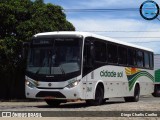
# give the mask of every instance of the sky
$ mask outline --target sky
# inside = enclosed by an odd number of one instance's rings
[[[145,0],[44,0],[45,4],[50,3],[61,6],[62,8],[66,10],[71,9],[110,9],[137,8],[133,11],[126,10],[122,10],[99,12],[95,11],[89,12],[70,12],[64,11],[66,15],[68,21],[70,21],[75,27],[77,32],[78,31],[88,31],[97,34],[105,36],[110,37],[123,41],[146,47],[153,49],[156,54],[160,54],[160,22],[158,19],[150,20],[146,20],[142,18],[139,12],[139,9],[141,5]],[[160,6],[160,0],[154,0],[159,6]],[[160,15],[158,17],[160,20]],[[148,37],[150,38],[145,38]]]

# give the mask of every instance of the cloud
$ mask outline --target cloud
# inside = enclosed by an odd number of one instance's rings
[[[139,3],[141,4],[142,2],[138,0],[130,0],[132,1],[124,0],[79,0],[81,1],[73,0],[53,0],[55,1],[51,0],[44,0],[45,3],[47,3],[60,4],[64,7],[62,8],[69,9],[84,8],[103,8],[101,7],[106,8],[119,7],[123,7],[127,5],[127,7],[132,6],[130,7],[134,7]]]
[[[45,2],[46,3],[50,3],[48,2],[55,4],[59,4],[63,6],[63,8],[68,9],[84,8],[125,8],[123,7],[128,8],[139,8],[140,6],[145,0],[78,0],[80,1],[76,0],[44,0]],[[153,0],[156,2],[159,4],[160,4],[160,1],[158,0]]]
[[[90,8],[99,8],[99,7],[103,8],[101,7],[105,8],[109,8],[116,7],[121,8],[122,7],[126,7],[127,4],[127,7],[131,6],[132,8],[138,5],[139,2],[140,4],[142,3],[138,0],[130,0],[132,1],[124,0],[91,0],[89,1],[84,1],[79,4],[79,7],[87,8],[85,7]]]
[[[94,20],[95,19],[82,18],[80,19],[72,19],[68,20],[71,21],[76,28],[76,30],[81,31],[159,31],[160,25],[160,24],[151,23],[146,21],[142,21],[134,19],[109,19],[101,18]],[[117,37],[135,37],[133,36],[142,37],[154,37],[159,36],[160,38],[159,32],[146,32],[148,33],[139,32],[117,33],[119,32],[113,33],[109,33],[103,32],[105,33],[100,33],[104,35],[110,34],[110,36]]]
[[[160,24],[157,23],[153,21],[138,20],[134,19],[108,19],[100,18],[95,20],[93,19],[86,18],[83,18],[79,19],[70,19],[70,20],[76,28],[77,31],[91,31],[97,34],[104,35],[102,36],[107,36],[127,42],[131,42],[131,43],[139,45],[153,49],[156,53],[160,52],[159,46],[160,44],[160,40],[159,39],[149,38],[148,39],[144,38],[116,38],[119,37],[160,37],[160,32],[159,27],[160,29]],[[156,32],[95,32],[97,31],[158,31]],[[152,42],[150,41],[154,41],[155,42]]]
[[[80,13],[78,12],[72,13],[66,12],[67,18],[76,28],[76,30],[81,31],[160,31],[160,21],[156,20],[150,21],[144,20],[140,15],[138,10],[140,6],[145,0],[79,0],[81,1],[73,0],[43,0],[46,2],[50,2],[61,6],[65,9],[81,9],[101,8],[99,9],[108,8],[112,9],[117,8],[137,8],[137,11],[126,11],[106,12],[92,12],[88,13],[84,12]],[[160,37],[160,32],[94,32],[105,36],[118,37]],[[160,49],[159,48],[160,44],[159,39],[147,38],[149,39],[141,38],[116,38],[124,41],[129,42],[133,42],[136,44],[151,48],[160,53]],[[160,5],[160,0],[153,0],[156,2]],[[156,42],[149,42],[151,41],[158,41]],[[148,40],[148,43],[144,43],[147,42]],[[141,42],[143,43],[138,43]]]

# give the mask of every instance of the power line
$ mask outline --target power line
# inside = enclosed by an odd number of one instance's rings
[[[144,42],[140,41],[142,42],[128,42],[131,43],[151,43],[156,42],[160,42],[160,41],[142,41]]]
[[[111,36],[109,37],[118,38],[137,38],[150,39],[156,39],[160,38],[160,37],[115,37]]]
[[[102,31],[82,31],[85,32],[160,32],[160,31],[115,31],[106,30]]]
[[[114,11],[136,11],[140,9],[138,8],[120,8],[118,9],[65,9],[62,11],[67,12],[101,12]]]
[[[160,37],[160,36],[154,37],[144,37],[132,36],[126,37],[116,36],[118,37],[113,36],[109,36],[107,37],[118,38],[138,38],[143,39],[141,38],[146,39],[159,39]],[[135,32],[147,32],[148,33],[149,32],[154,33],[155,32],[159,33],[160,31],[82,31],[85,32],[132,32],[130,33]],[[157,42],[156,40],[155,42]],[[159,40],[158,42],[160,42]]]
[[[126,11],[124,12],[129,11],[138,11],[141,9],[139,8],[115,8],[107,9],[103,8],[105,9],[63,9],[64,12],[105,12],[118,11]],[[142,8],[145,9],[156,9],[154,8]]]

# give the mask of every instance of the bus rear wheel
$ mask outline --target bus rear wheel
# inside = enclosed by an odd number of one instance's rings
[[[98,85],[96,89],[95,98],[94,100],[86,100],[86,102],[87,104],[95,106],[100,105],[104,102],[104,90],[101,85]]]
[[[136,84],[134,92],[134,96],[132,97],[127,97],[123,98],[125,99],[125,102],[138,102],[139,101],[140,93],[140,89],[139,84]]]
[[[58,107],[60,105],[61,101],[59,100],[47,100],[49,99],[45,100],[48,105],[52,107]]]
[[[160,84],[155,84],[154,89],[154,93],[151,94],[155,97],[160,97]]]

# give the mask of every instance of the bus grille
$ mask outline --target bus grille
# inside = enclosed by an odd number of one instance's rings
[[[58,98],[66,98],[62,93],[53,91],[39,91],[41,92],[37,93],[36,97],[49,97],[47,96]]]

